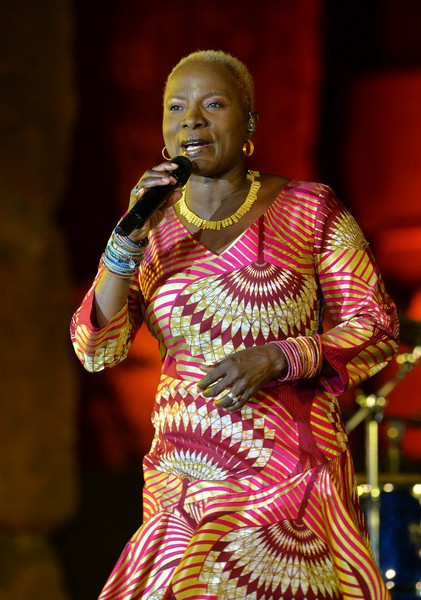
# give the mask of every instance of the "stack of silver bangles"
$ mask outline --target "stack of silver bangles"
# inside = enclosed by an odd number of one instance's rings
[[[120,235],[113,231],[105,249],[103,256],[103,264],[107,271],[122,278],[129,279],[136,273],[144,254],[144,250],[149,242],[148,237],[138,243],[134,242],[128,237]]]

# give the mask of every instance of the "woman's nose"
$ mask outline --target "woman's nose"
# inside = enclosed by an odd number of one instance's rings
[[[188,128],[193,129],[200,128],[206,126],[207,121],[201,110],[192,106],[185,114],[181,124],[182,128]]]

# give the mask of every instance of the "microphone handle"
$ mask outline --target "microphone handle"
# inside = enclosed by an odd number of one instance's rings
[[[156,211],[164,204],[176,188],[176,186],[171,184],[167,184],[162,186],[157,186],[149,189],[135,204],[116,227],[114,231],[118,234],[127,236],[135,229],[142,227],[145,223],[152,215]]]

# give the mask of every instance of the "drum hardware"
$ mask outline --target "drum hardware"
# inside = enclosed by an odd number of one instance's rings
[[[387,450],[389,470],[390,473],[399,473],[401,466],[401,444],[405,429],[404,423],[398,419],[390,419],[387,423],[386,435],[388,443]]]
[[[360,423],[364,422],[365,428],[365,459],[367,500],[366,505],[366,521],[375,561],[379,564],[380,524],[380,508],[379,501],[380,497],[379,476],[379,424],[384,420],[384,411],[387,406],[387,397],[401,380],[417,365],[421,358],[421,345],[414,347],[412,351],[398,354],[395,359],[398,366],[397,370],[393,377],[383,384],[377,392],[367,395],[361,390],[357,390],[356,401],[360,407],[356,412],[345,424],[346,432],[351,433]],[[399,443],[399,430],[390,432],[396,436],[397,443]],[[394,459],[394,467],[398,468],[399,462],[395,454]],[[396,446],[393,450],[396,454],[400,447]]]
[[[415,548],[420,559],[421,557],[421,524],[412,524],[409,526],[409,530],[410,540],[412,544]]]
[[[399,475],[381,474],[380,478],[383,482],[380,487],[380,494],[378,503],[380,520],[379,566],[387,588],[395,593],[393,597],[400,598],[400,593],[407,599],[421,596],[421,492],[420,475],[414,474],[405,474]],[[359,489],[362,506],[365,514],[371,503],[369,486],[360,484]]]
[[[401,468],[401,446],[404,434],[407,427],[415,428],[421,426],[421,420],[418,415],[411,418],[397,415],[396,414],[392,416],[385,416],[383,420],[386,422],[387,449],[388,469],[390,474],[396,474],[400,472]]]

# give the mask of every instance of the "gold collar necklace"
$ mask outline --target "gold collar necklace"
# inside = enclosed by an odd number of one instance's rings
[[[201,218],[190,210],[187,205],[185,199],[185,188],[183,188],[181,197],[178,202],[180,214],[190,223],[201,229],[219,230],[238,222],[251,208],[257,197],[258,192],[261,186],[260,181],[255,181],[260,175],[258,171],[248,171],[247,177],[251,182],[249,191],[244,201],[235,213],[225,219],[219,220],[207,220]]]

